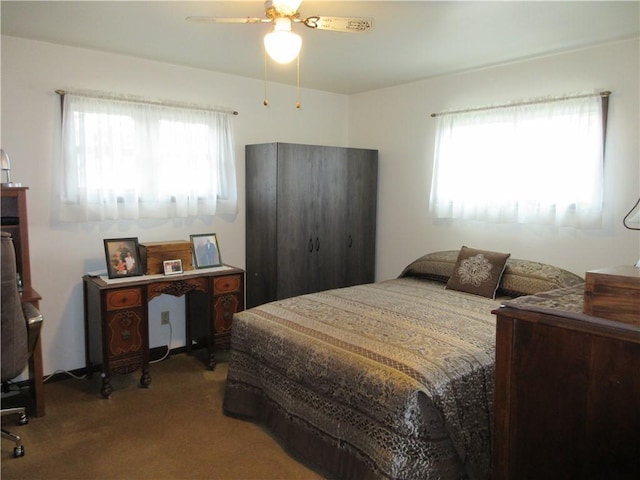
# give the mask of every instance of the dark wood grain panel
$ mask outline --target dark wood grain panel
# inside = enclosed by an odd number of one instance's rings
[[[283,143],[246,146],[247,170],[247,308],[274,300],[328,289],[373,282],[375,277],[375,254],[377,191],[377,151],[373,150]]]
[[[271,144],[247,146],[246,153],[246,282],[247,286],[246,297],[247,306],[252,307],[276,298],[277,292],[277,285],[274,279],[277,273],[277,237],[275,228],[277,208],[277,144]]]
[[[495,396],[495,433],[493,471],[493,479],[538,479],[543,478],[618,479],[635,478],[640,470],[640,382],[637,371],[640,364],[640,330],[621,322],[618,329],[613,322],[587,317],[583,320],[503,307],[493,312],[497,314]]]

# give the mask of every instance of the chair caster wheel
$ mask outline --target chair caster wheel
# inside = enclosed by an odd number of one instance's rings
[[[27,416],[25,413],[21,413],[17,421],[18,425],[25,425],[29,423],[29,421]]]
[[[13,454],[15,458],[23,457],[25,455],[25,451],[24,446],[20,445],[15,447],[14,448]]]

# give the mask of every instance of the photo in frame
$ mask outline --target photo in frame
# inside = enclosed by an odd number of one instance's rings
[[[124,238],[104,239],[104,244],[108,276],[110,279],[143,275],[143,269],[140,258],[138,238],[134,237]]]
[[[206,234],[194,234],[190,235],[192,247],[195,268],[208,268],[222,265],[222,261],[216,234],[214,233],[208,233]]]
[[[172,260],[163,260],[164,274],[167,275],[179,274],[183,273],[182,260],[180,259],[176,259]]]

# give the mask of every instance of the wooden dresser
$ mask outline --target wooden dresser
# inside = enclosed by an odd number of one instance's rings
[[[640,478],[640,327],[634,324],[585,315],[583,309],[584,287],[578,286],[564,292],[564,300],[554,299],[551,292],[531,297],[532,302],[527,304],[526,296],[493,311],[497,316],[495,399],[495,434],[493,468],[493,479],[613,479]]]

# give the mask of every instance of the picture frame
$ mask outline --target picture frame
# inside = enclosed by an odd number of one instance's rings
[[[215,267],[222,265],[222,261],[216,234],[214,233],[207,233],[205,234],[191,234],[190,238],[192,245],[194,263],[195,269]]]
[[[176,259],[172,260],[163,260],[164,274],[169,275],[179,274],[183,273],[182,260],[180,259]]]
[[[140,258],[138,237],[130,237],[128,238],[120,238],[104,239],[104,245],[108,276],[110,279],[137,276],[143,275],[144,269]]]

